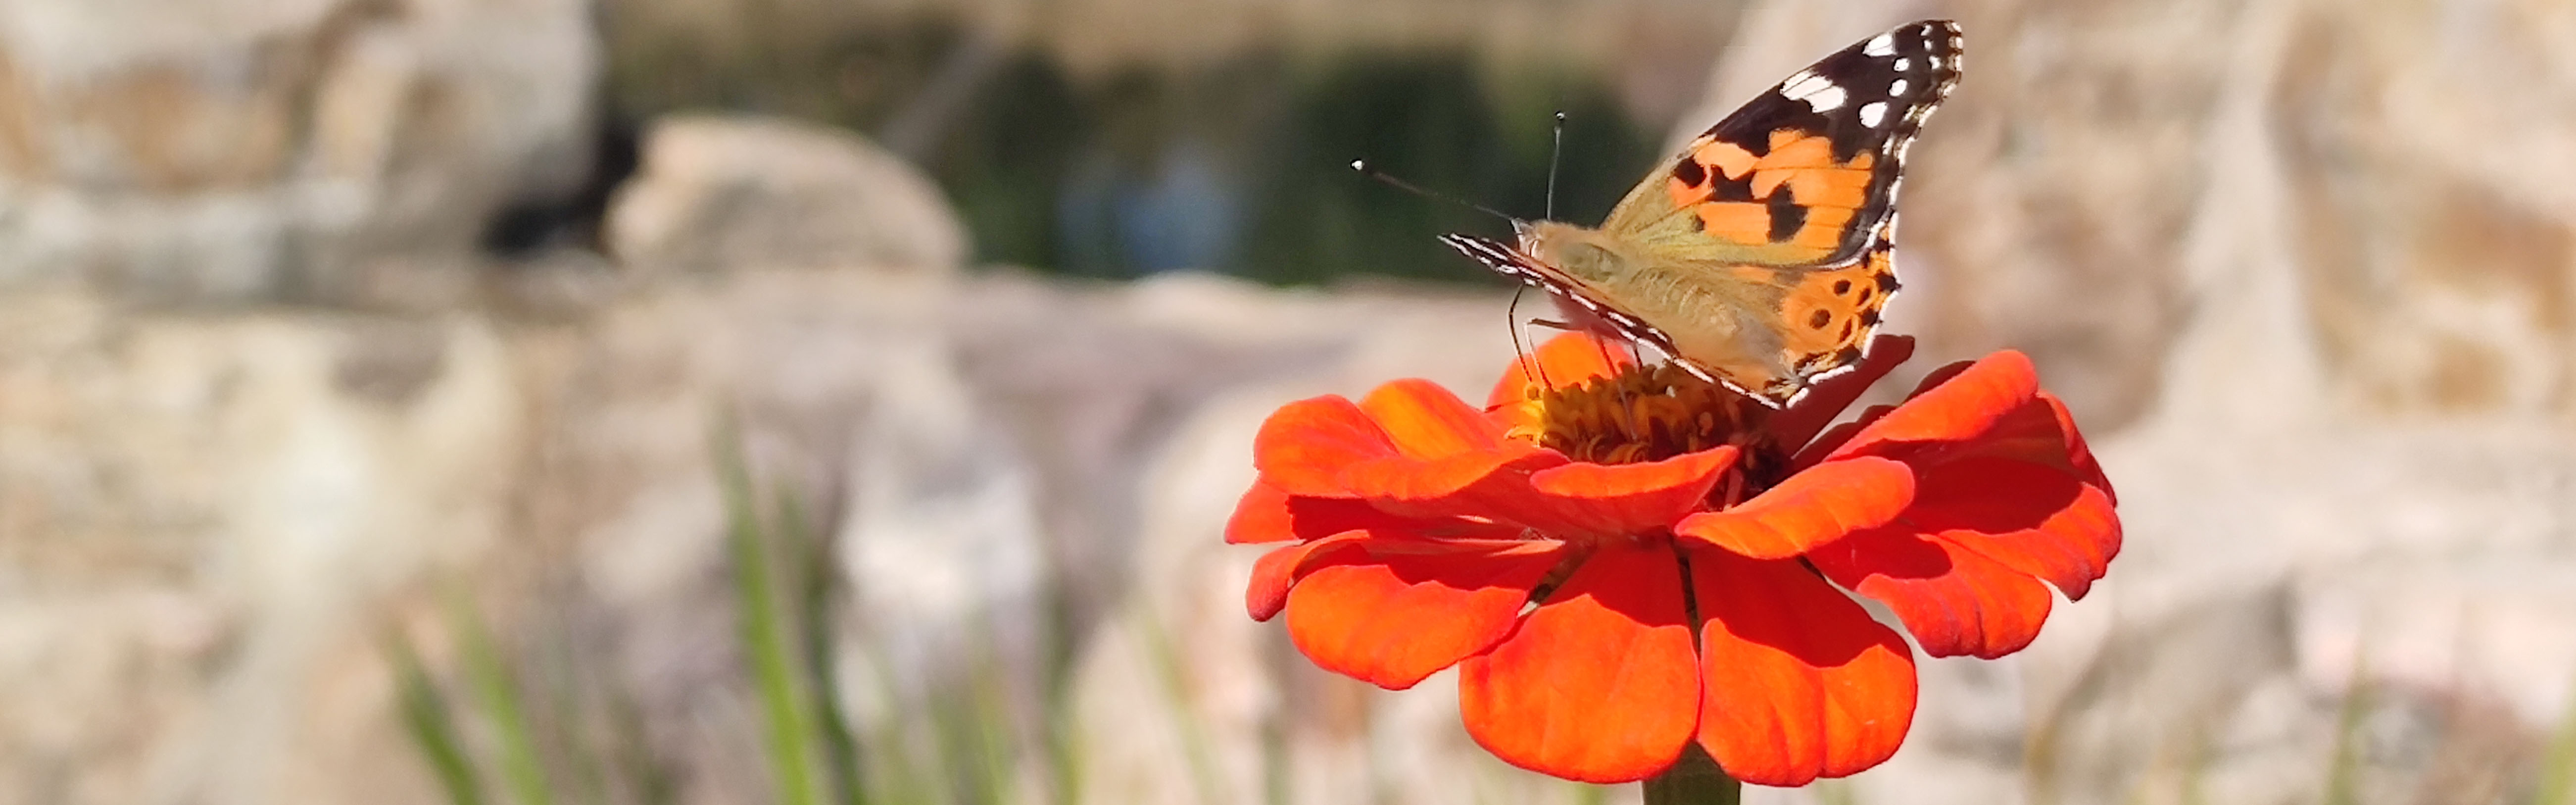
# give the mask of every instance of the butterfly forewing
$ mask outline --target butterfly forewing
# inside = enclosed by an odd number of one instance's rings
[[[1602,227],[1613,234],[1689,259],[1793,267],[1847,264],[1890,235],[1905,156],[1922,123],[1955,86],[1959,75],[1961,36],[1954,22],[1933,20],[1905,25],[1852,45],[1801,70],[1755,98],[1689,143],[1664,172],[1650,175],[1626,197]]]

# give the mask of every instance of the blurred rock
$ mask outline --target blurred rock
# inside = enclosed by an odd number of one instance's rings
[[[1928,802],[2512,802],[2528,795],[2540,747],[2576,713],[2576,603],[2562,594],[2576,559],[2576,449],[2567,390],[2571,219],[2554,214],[2576,163],[2541,156],[2501,165],[2458,143],[2576,134],[2576,118],[2557,108],[2524,114],[2531,87],[2491,88],[2470,76],[2508,69],[2573,92],[2569,70],[2532,70],[2567,58],[2538,31],[2566,31],[2568,9],[2550,4],[2409,4],[2372,8],[2287,2],[2049,5],[1999,0],[1911,10],[1858,2],[1773,3],[1747,16],[1744,48],[1720,67],[1711,95],[1738,102],[1802,61],[1912,16],[1955,15],[1969,32],[1968,77],[1914,152],[1901,252],[1909,292],[1891,326],[1924,333],[1931,354],[1964,357],[2007,345],[2030,351],[2085,425],[2121,495],[2128,547],[2091,600],[2063,607],[2030,651],[1964,674],[1949,659],[1925,665],[1924,719],[1890,764],[1816,792],[1775,792],[1779,798]],[[1952,702],[2006,702],[2020,717],[1957,720]]]
[[[2086,421],[2115,426],[2143,415],[2166,379],[2164,356],[2182,328],[2273,283],[2287,284],[2292,307],[2266,308],[2266,330],[2241,334],[2248,393],[2261,399],[2274,383],[2317,382],[2341,404],[2403,414],[2508,412],[2564,419],[2575,412],[2576,222],[2567,216],[2576,167],[2554,144],[2576,136],[2576,107],[2529,102],[2576,92],[2562,33],[2576,24],[2567,4],[2410,2],[2369,7],[2282,2],[2071,5],[1984,0],[1934,5],[1845,2],[1769,4],[1748,15],[1743,35],[1710,84],[1709,101],[1681,126],[1691,133],[1816,56],[1914,16],[1956,16],[1968,31],[1967,77],[1912,154],[1900,255],[1908,295],[1890,308],[1892,327],[1924,334],[1932,354],[1965,355],[2007,344],[2030,352]],[[2505,89],[2482,78],[2505,73],[2535,82]]]
[[[957,726],[935,707],[960,695],[1001,695],[1007,745],[1045,781],[1057,699],[1114,707],[1112,720],[1071,725],[1104,759],[1079,774],[1119,792],[1124,768],[1170,786],[1190,777],[1116,762],[1144,713],[1196,720],[1201,692],[1240,699],[1267,677],[1298,681],[1283,703],[1340,702],[1336,710],[1251,710],[1234,738],[1294,724],[1309,799],[1380,785],[1348,765],[1357,726],[1384,749],[1470,771],[1496,792],[1527,784],[1465,743],[1445,695],[1387,702],[1263,652],[1260,676],[1219,678],[1194,669],[1225,657],[1202,639],[1220,633],[1261,646],[1274,638],[1239,616],[1239,575],[1250,560],[1197,530],[1230,503],[1256,410],[1321,377],[1351,388],[1394,371],[1466,383],[1507,354],[1494,296],[1286,292],[1180,274],[1133,286],[1065,286],[1007,274],[963,280],[934,271],[865,268],[733,271],[701,281],[637,287],[581,319],[513,324],[476,316],[139,313],[76,291],[0,296],[0,664],[0,801],[424,802],[437,791],[400,731],[377,637],[392,623],[423,639],[434,669],[454,667],[451,624],[422,614],[437,586],[460,586],[530,664],[570,640],[642,720],[632,731],[673,771],[681,803],[762,800],[756,701],[743,675],[711,439],[731,422],[763,490],[797,497],[841,559],[838,663],[862,734],[922,735]],[[1140,660],[1191,679],[1177,712],[1161,679],[1101,671]],[[1157,652],[1152,622],[1186,630],[1188,671]],[[1180,620],[1135,604],[1216,596]],[[1172,429],[1179,417],[1232,429]],[[1207,462],[1175,467],[1173,450]]]
[[[132,317],[91,297],[47,294],[0,298],[0,710],[11,714],[0,734],[0,802],[428,802],[426,775],[387,718],[389,689],[374,637],[390,593],[418,583],[423,566],[474,556],[503,538],[524,415],[506,344],[490,325],[468,319],[389,320],[307,315],[214,318]]]
[[[641,169],[617,193],[607,221],[607,247],[624,265],[654,272],[705,272],[725,269],[866,266],[951,272],[967,258],[967,237],[940,190],[915,168],[854,135],[820,126],[775,119],[678,116],[657,121],[645,138]]]
[[[400,733],[376,635],[408,626],[442,670],[456,653],[426,604],[441,583],[462,587],[519,650],[594,650],[680,803],[767,801],[757,706],[741,666],[711,441],[734,428],[762,489],[799,499],[837,555],[836,665],[854,721],[908,751],[956,694],[991,695],[1021,794],[1073,780],[1090,802],[1562,802],[1601,794],[1504,768],[1465,739],[1449,676],[1394,694],[1316,671],[1240,604],[1255,549],[1220,543],[1260,419],[1281,402],[1417,375],[1472,393],[1509,355],[1500,295],[1266,289],[1194,274],[1104,286],[958,271],[966,242],[934,190],[862,142],[773,122],[688,119],[661,125],[611,224],[622,266],[591,265],[533,320],[477,309],[439,315],[133,309],[127,295],[258,299],[301,284],[302,256],[417,229],[421,266],[468,236],[507,171],[444,173],[538,154],[550,94],[523,121],[489,104],[526,63],[481,51],[542,37],[551,6],[218,4],[158,15],[124,3],[9,5],[0,102],[8,282],[109,286],[0,293],[0,713],[0,802],[434,802],[439,792]],[[2576,709],[2576,439],[2569,434],[2569,162],[2549,145],[2571,137],[2564,9],[2548,4],[2043,4],[1988,0],[1949,7],[1971,35],[1967,85],[1915,154],[1903,254],[1909,288],[1891,328],[1928,334],[1918,370],[2006,345],[2030,350],[2077,410],[2121,495],[2128,547],[2090,599],[2062,605],[2035,646],[2004,661],[1927,660],[1916,732],[1885,767],[1809,789],[1751,791],[1748,801],[2055,802],[2516,802],[2540,750]],[[1731,104],[1814,56],[1898,21],[1907,8],[1840,0],[1757,8],[1714,85]],[[285,91],[252,51],[316,52],[315,97]],[[163,143],[112,99],[137,97],[221,143]],[[358,188],[356,204],[311,202],[320,187]],[[474,32],[526,13],[525,31]]]
[[[598,48],[583,0],[492,3],[475,0],[229,0],[175,4],[134,0],[17,0],[0,6],[0,288],[78,281],[111,289],[120,296],[164,301],[352,298],[374,258],[469,254],[496,211],[512,201],[567,195],[588,177],[592,85]]]

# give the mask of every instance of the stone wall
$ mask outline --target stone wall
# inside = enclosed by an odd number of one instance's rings
[[[459,271],[496,211],[513,202],[566,196],[588,177],[598,44],[584,0],[255,0],[169,3],[144,0],[17,0],[0,7],[0,288],[84,283],[164,302],[372,301],[406,269]]]
[[[1218,544],[1261,417],[1281,402],[1413,374],[1475,390],[1509,357],[1501,294],[1388,287],[1288,291],[1188,273],[1127,285],[1058,283],[1000,268],[965,270],[961,232],[932,185],[870,143],[782,121],[684,117],[648,126],[641,167],[608,214],[607,254],[565,249],[501,273],[454,266],[473,289],[402,306],[195,303],[365,297],[364,265],[463,262],[480,220],[509,195],[561,188],[587,89],[558,87],[583,39],[533,49],[496,39],[580,28],[574,6],[462,2],[258,4],[147,14],[141,4],[16,2],[0,17],[0,646],[0,803],[441,801],[440,791],[401,731],[381,638],[410,633],[447,683],[461,659],[441,598],[472,600],[534,680],[560,655],[637,713],[632,727],[687,804],[771,800],[733,620],[711,434],[731,422],[762,486],[804,499],[836,553],[838,665],[854,721],[902,730],[958,679],[992,677],[1025,750],[1061,737],[1082,752],[1013,769],[1031,793],[1070,779],[1091,802],[1576,802],[1588,793],[1503,768],[1465,741],[1448,676],[1397,695],[1316,672],[1240,605],[1254,550]],[[1955,14],[1969,32],[1968,82],[1914,153],[1893,329],[1925,335],[1921,369],[2006,346],[2027,349],[2073,405],[2122,495],[2128,549],[2088,600],[2064,605],[2033,649],[2000,662],[1926,661],[1922,714],[1908,746],[1884,768],[1805,792],[1753,791],[1752,802],[2300,802],[2320,799],[2338,747],[2356,740],[2357,802],[2516,802],[2576,702],[2576,403],[2570,403],[2571,162],[2551,144],[2576,140],[2567,10],[2551,3],[1832,3],[1760,6],[1709,82],[1713,105],[1732,104],[1817,54],[1914,15]],[[103,25],[131,42],[77,51],[47,44]]]

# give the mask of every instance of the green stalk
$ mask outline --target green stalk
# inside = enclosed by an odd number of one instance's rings
[[[2333,748],[2321,801],[2327,805],[2353,805],[2360,797],[2357,789],[2363,741],[2362,724],[2371,707],[2371,691],[2367,682],[2365,656],[2357,650],[2345,697],[2339,710]]]
[[[777,499],[789,555],[798,559],[786,572],[794,580],[797,593],[799,634],[811,693],[810,710],[814,714],[832,801],[841,805],[866,805],[866,790],[858,767],[859,747],[839,708],[838,678],[834,675],[830,609],[834,599],[830,543],[815,532],[798,496],[783,490]]]
[[[752,667],[754,682],[766,723],[765,739],[776,779],[777,801],[786,805],[819,805],[814,769],[817,752],[810,739],[815,733],[797,654],[766,539],[755,508],[747,472],[730,427],[719,426],[714,459],[728,517],[727,547],[735,570],[739,635]]]
[[[455,725],[451,706],[430,678],[410,639],[397,629],[389,632],[385,639],[387,653],[394,667],[399,688],[401,716],[407,733],[430,765],[433,773],[454,805],[482,805],[483,799],[478,774],[464,749],[461,736]]]
[[[2540,778],[2531,801],[2536,805],[2576,805],[2576,696],[2571,696],[2568,710],[2556,730],[2542,761]]]
[[[1741,798],[1741,784],[1717,765],[1694,740],[1686,745],[1683,755],[1667,770],[1644,782],[1644,802],[1648,805],[1738,805]]]
[[[448,598],[449,617],[462,637],[467,679],[484,714],[494,728],[499,745],[501,776],[514,801],[522,805],[551,805],[551,792],[513,676],[500,656],[494,640],[462,588],[451,588]]]

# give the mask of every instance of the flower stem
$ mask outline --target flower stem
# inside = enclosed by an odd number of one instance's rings
[[[1740,802],[1741,784],[1718,766],[1695,741],[1686,745],[1684,753],[1669,769],[1644,781],[1644,802],[1648,805],[1736,805]]]

